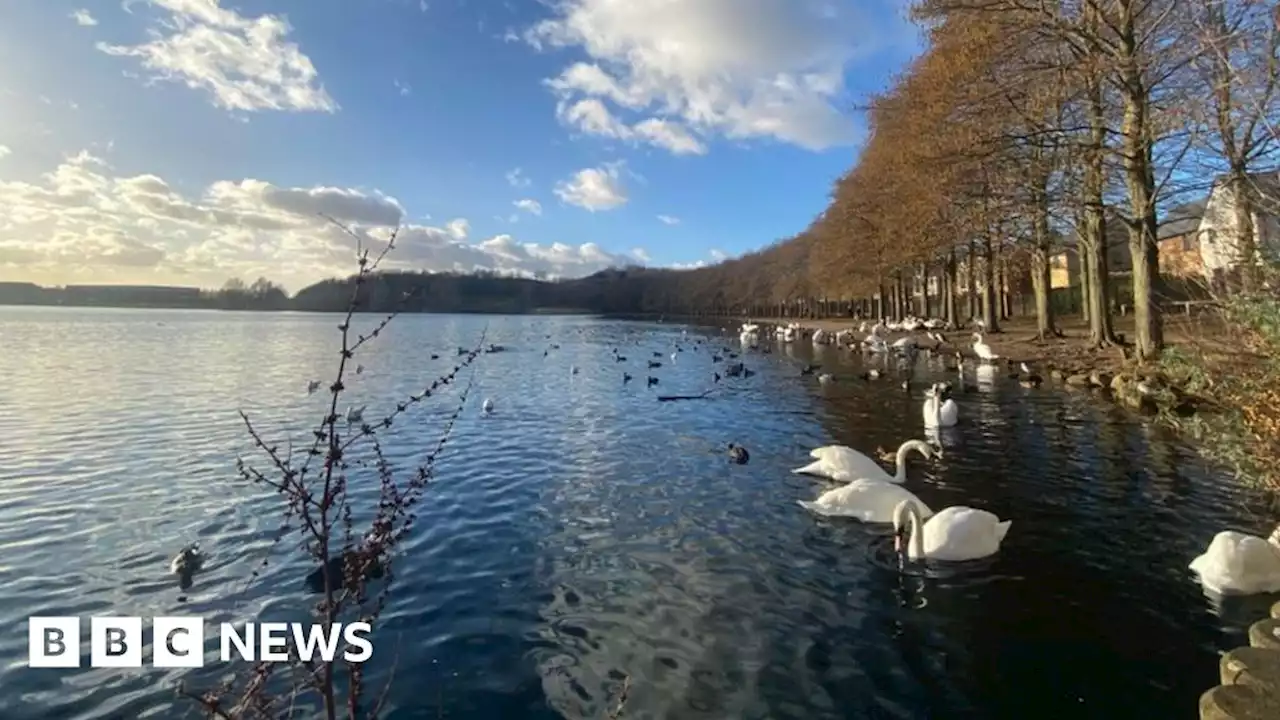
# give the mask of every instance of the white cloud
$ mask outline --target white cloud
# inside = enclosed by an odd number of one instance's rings
[[[898,11],[899,0],[879,0],[856,10],[849,5],[809,0],[559,0],[553,4],[553,16],[528,29],[524,38],[536,48],[579,48],[589,59],[571,64],[547,83],[561,99],[557,110],[561,120],[591,134],[650,143],[678,154],[706,152],[705,140],[719,135],[733,139],[770,138],[817,150],[854,141],[854,125],[841,109],[845,69],[855,58],[901,36],[885,25],[906,22],[888,14]],[[618,112],[640,119],[632,122],[619,119]]]
[[[537,200],[531,199],[521,199],[514,202],[513,205],[517,208],[525,211],[531,214],[539,216],[542,214],[542,206]]]
[[[638,142],[645,142],[668,150],[677,155],[690,154],[706,154],[707,147],[680,125],[666,120],[651,118],[630,126],[618,119],[599,98],[589,97],[572,102],[563,99],[557,106],[557,115],[562,122],[588,134]]]
[[[619,177],[619,169],[622,163],[611,163],[595,168],[586,168],[578,171],[568,180],[558,183],[554,189],[555,194],[565,203],[583,208],[592,212],[615,209],[627,203],[628,197]]]
[[[728,259],[729,255],[721,250],[712,248],[709,252],[709,254],[714,262],[721,262]]]
[[[211,92],[215,105],[231,110],[246,111],[336,111],[339,107],[319,82],[318,73],[311,61],[287,36],[292,29],[282,17],[268,14],[251,19],[219,5],[220,0],[146,0],[171,14],[169,19],[151,30],[151,41],[137,45],[112,45],[98,43],[99,50],[113,56],[138,58],[144,67],[154,72],[157,78],[181,82],[192,88]]]
[[[513,187],[520,188],[529,186],[531,182],[528,178],[524,176],[521,168],[517,167],[509,171],[505,176],[509,184]]]
[[[366,238],[384,238],[408,217],[397,200],[377,192],[333,187],[289,188],[254,179],[213,182],[197,196],[185,195],[154,174],[120,175],[102,158],[81,151],[33,182],[0,180],[0,279],[59,284],[71,282],[124,282],[217,286],[230,276],[250,278],[264,275],[295,288],[326,277],[347,275],[353,270],[354,240],[324,217],[332,217]],[[629,256],[612,254],[591,243],[577,246],[520,242],[506,234],[484,240],[472,239],[469,221],[458,217],[438,227],[413,223],[404,224],[389,267],[418,270],[489,271],[528,276],[574,277],[633,262]]]
[[[636,247],[629,251],[631,255],[642,263],[646,264],[651,262],[651,257],[645,249]]]
[[[87,9],[78,9],[70,13],[69,17],[75,21],[78,25],[86,27],[98,26],[98,22]]]
[[[657,216],[658,220],[663,223],[669,225],[678,225],[680,222],[679,218],[673,217],[674,216],[662,215],[661,214]]]
[[[398,91],[401,96],[407,96],[411,94],[412,88],[408,84],[397,79],[393,81],[393,85]]]
[[[0,159],[3,159],[8,156],[12,154],[12,150],[6,145],[0,144]]]

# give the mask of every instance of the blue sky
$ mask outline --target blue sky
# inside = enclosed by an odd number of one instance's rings
[[[800,231],[825,204],[831,181],[855,158],[862,123],[852,108],[869,92],[880,90],[919,47],[899,0],[838,4],[805,0],[570,0],[562,2],[447,0],[109,0],[9,0],[0,12],[0,279],[44,282],[149,282],[217,286],[229,277],[266,275],[292,288],[350,270],[351,242],[318,214],[327,214],[374,238],[402,225],[397,267],[575,276],[623,262],[686,267],[747,251]]]

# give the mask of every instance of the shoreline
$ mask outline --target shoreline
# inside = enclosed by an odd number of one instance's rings
[[[1055,324],[1063,336],[1039,341],[1035,316],[1001,321],[1001,332],[984,334],[984,339],[1003,362],[1024,362],[1052,389],[1088,392],[1150,418],[1183,436],[1202,458],[1249,480],[1254,486],[1280,493],[1280,462],[1257,452],[1258,439],[1246,419],[1249,394],[1234,398],[1228,387],[1268,375],[1265,357],[1241,347],[1238,331],[1217,316],[1165,319],[1166,352],[1159,361],[1137,362],[1128,357],[1123,346],[1093,348],[1088,344],[1089,329],[1079,316],[1058,317]],[[762,325],[778,326],[793,322],[806,330],[835,331],[858,328],[862,321],[845,318],[809,319],[750,319]],[[974,360],[968,331],[942,332],[947,341],[943,352],[961,352],[969,362]],[[1133,337],[1133,318],[1114,317],[1114,329],[1118,337]],[[884,335],[890,341],[908,333],[895,332]]]

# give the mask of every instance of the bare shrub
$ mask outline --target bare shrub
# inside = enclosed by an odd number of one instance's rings
[[[375,256],[368,238],[343,227],[356,240],[358,270],[351,280],[352,295],[338,328],[340,335],[337,368],[329,390],[328,412],[311,432],[308,446],[297,452],[291,445],[285,449],[263,437],[245,412],[239,413],[262,460],[261,466],[240,459],[238,474],[260,487],[270,488],[280,501],[281,524],[270,548],[252,575],[256,579],[284,537],[301,535],[301,548],[310,563],[321,568],[323,591],[312,611],[312,621],[330,631],[336,623],[377,622],[394,584],[394,553],[416,522],[415,509],[433,476],[435,461],[446,445],[472,386],[465,384],[436,444],[419,464],[407,471],[395,471],[388,462],[379,435],[405,413],[455,382],[462,370],[472,365],[484,344],[484,332],[472,350],[460,352],[451,370],[397,403],[378,419],[350,422],[339,410],[356,357],[370,346],[399,314],[399,309],[383,317],[367,333],[359,334],[352,324],[368,293],[361,292],[395,244],[395,233]],[[332,662],[302,660],[294,652],[289,663],[258,663],[216,687],[196,692],[179,687],[179,693],[196,701],[208,717],[228,720],[275,719],[295,716],[301,706],[318,706],[326,719],[375,720],[384,709],[390,678],[375,693],[366,688],[361,664],[344,660],[339,652]],[[368,482],[370,465],[377,479],[380,497],[364,530],[358,533],[349,494],[352,482]],[[368,585],[371,575],[381,576],[380,588],[370,596]],[[342,558],[340,572],[330,558]]]

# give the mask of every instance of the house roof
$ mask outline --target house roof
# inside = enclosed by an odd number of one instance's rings
[[[1197,231],[1207,203],[1207,198],[1182,204],[1170,209],[1164,216],[1159,224],[1157,235],[1158,239],[1164,239]]]
[[[1280,202],[1280,172],[1269,171],[1265,172],[1251,173],[1247,176],[1253,191],[1272,204]],[[1223,174],[1216,177],[1214,181],[1214,190],[1226,183],[1231,177],[1227,174]]]

